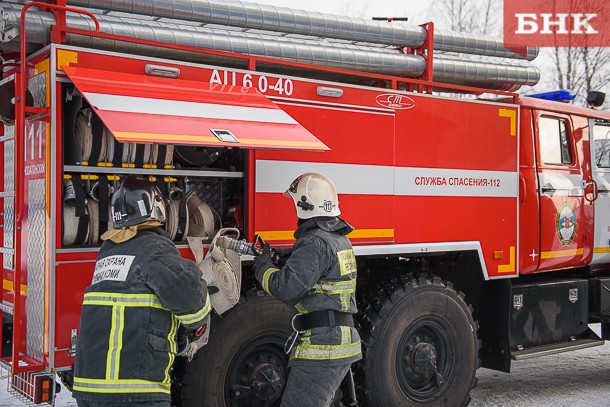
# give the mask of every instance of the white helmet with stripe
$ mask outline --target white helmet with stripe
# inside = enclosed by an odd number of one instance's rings
[[[319,216],[339,216],[341,213],[339,209],[339,203],[336,188],[332,181],[324,175],[317,173],[305,173],[295,179],[284,193],[284,196],[292,198],[295,204],[297,214],[298,218],[307,219]]]

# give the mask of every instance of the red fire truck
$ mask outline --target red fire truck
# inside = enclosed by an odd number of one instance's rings
[[[358,259],[358,325],[365,357],[354,369],[358,395],[364,406],[418,405],[453,406],[468,404],[479,366],[509,372],[513,361],[604,344],[610,333],[610,113],[503,91],[432,82],[432,41],[411,52],[426,59],[425,76],[414,79],[164,43],[67,26],[65,0],[37,6],[55,17],[50,43],[31,49],[26,24],[20,19],[19,51],[11,62],[6,47],[0,91],[0,113],[2,117],[0,204],[3,229],[1,310],[2,318],[2,367],[7,371],[11,393],[32,403],[53,402],[56,372],[69,387],[84,289],[90,284],[102,230],[106,230],[108,197],[117,181],[129,173],[152,177],[176,203],[174,239],[184,256],[194,258],[184,241],[187,210],[180,192],[194,191],[214,212],[213,230],[226,226],[238,228],[250,242],[258,233],[275,248],[291,248],[296,223],[293,204],[281,194],[297,175],[311,171],[325,174],[337,184],[343,217],[357,228],[350,236]],[[283,348],[293,310],[258,290],[250,271],[252,257],[242,256],[244,269],[239,303],[225,314],[214,316],[209,344],[190,363],[180,360],[173,366],[173,395],[176,406],[278,406],[288,370]],[[70,37],[132,45],[132,54],[70,44]],[[487,98],[459,98],[432,92],[438,88],[474,95],[486,92]],[[176,53],[176,59],[146,56],[154,46]],[[589,323],[601,323],[602,339],[587,327]],[[35,10],[32,2],[19,10],[21,17]],[[77,11],[96,22],[103,16]]]

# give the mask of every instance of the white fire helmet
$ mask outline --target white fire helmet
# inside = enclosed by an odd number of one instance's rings
[[[339,216],[341,213],[339,209],[339,203],[336,188],[332,181],[324,175],[317,173],[305,173],[295,179],[284,193],[284,196],[292,198],[295,204],[298,218],[307,219],[319,216]]]

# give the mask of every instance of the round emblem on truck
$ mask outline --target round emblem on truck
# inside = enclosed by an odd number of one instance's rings
[[[566,246],[571,244],[573,240],[575,234],[576,228],[576,221],[572,206],[569,202],[563,202],[558,209],[556,217],[556,229],[558,237],[562,245]]]
[[[404,95],[398,94],[384,93],[386,94],[381,94],[376,97],[376,102],[380,105],[384,107],[391,108],[397,110],[405,110],[413,108],[415,105],[415,101],[412,99]]]

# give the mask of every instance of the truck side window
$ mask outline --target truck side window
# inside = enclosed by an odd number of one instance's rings
[[[595,161],[598,168],[610,168],[610,123],[599,123],[594,126],[593,133],[594,142],[595,148]]]
[[[567,127],[565,120],[545,117],[541,117],[538,122],[539,126],[540,152],[543,163],[548,164],[572,164],[572,155]]]

